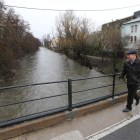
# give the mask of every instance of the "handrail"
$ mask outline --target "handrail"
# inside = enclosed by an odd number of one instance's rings
[[[39,100],[50,98],[61,96],[69,94],[67,93],[63,94],[57,95],[45,97],[35,99],[29,100],[18,102],[16,102],[8,104],[0,105],[0,107],[3,107],[17,104],[29,102]]]
[[[110,85],[109,85],[98,87],[85,90],[77,91],[72,93],[74,93],[84,92],[87,91],[97,89],[105,87],[108,87],[114,85],[112,84]]]
[[[0,124],[0,128],[1,128],[12,125],[26,121],[32,120],[38,118],[43,117],[49,115],[50,115],[64,111],[65,111],[69,108],[67,107],[61,107],[63,108],[55,109],[54,109],[50,111],[45,113],[39,114],[32,116],[24,117],[10,121],[6,121]]]
[[[26,115],[14,118],[13,118],[6,120],[0,121],[0,127],[5,127],[14,124],[22,122],[33,119],[41,117],[48,115],[50,115],[54,113],[56,113],[67,110],[72,111],[73,108],[82,106],[87,104],[94,103],[98,101],[100,101],[111,97],[114,98],[114,96],[119,96],[117,95],[125,94],[127,91],[116,93],[114,93],[115,88],[115,84],[116,85],[122,84],[127,82],[123,82],[115,83],[115,79],[116,75],[120,75],[118,74],[110,74],[108,75],[98,76],[94,77],[90,77],[78,79],[70,79],[62,81],[57,81],[41,83],[37,83],[31,84],[21,85],[5,87],[1,87],[0,90],[6,90],[15,88],[19,88],[23,87],[32,86],[42,85],[49,84],[62,83],[67,82],[68,84],[68,93],[61,94],[50,96],[33,99],[24,101],[16,102],[11,103],[7,104],[0,105],[0,108],[3,107],[19,104],[24,103],[40,100],[62,96],[67,95],[68,97],[68,106],[65,106],[48,110],[31,114]],[[101,88],[110,87],[108,86],[112,86],[113,87],[112,92],[112,94],[98,98],[93,99],[86,101],[75,104],[72,103],[72,95],[76,93],[83,92],[91,90],[93,90]],[[93,79],[106,77],[110,77],[111,75],[113,79],[113,83],[108,85],[96,87],[94,88],[86,89],[72,92],[72,82],[76,82],[77,81]]]
[[[126,81],[124,82],[115,83],[115,85],[123,84],[124,83],[128,83]]]
[[[66,106],[62,106],[64,107],[61,107],[53,109],[48,110],[35,113],[34,113],[27,115],[22,116],[10,119],[4,121],[0,121],[0,124],[4,122],[15,120],[20,119],[31,116],[39,114],[43,114],[43,113],[55,110],[63,108],[67,108],[68,110],[68,107]]]
[[[71,81],[77,81],[90,79],[100,78],[105,77],[113,76],[113,74],[108,74],[110,75],[106,75],[94,77],[90,77],[78,79],[74,79]]]
[[[23,85],[12,86],[6,87],[1,87],[0,90],[9,89],[17,88],[21,87],[34,86],[40,85],[51,84],[57,83],[68,82],[68,80],[64,80],[66,81],[56,81],[52,82],[40,83],[29,84]]]

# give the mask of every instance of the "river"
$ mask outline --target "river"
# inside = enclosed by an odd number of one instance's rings
[[[32,55],[28,55],[21,59],[19,68],[15,70],[17,75],[7,82],[1,81],[0,84],[5,87],[6,86],[12,86],[29,84],[36,83],[41,83],[45,82],[58,81],[70,79],[84,78],[89,77],[100,76],[104,75],[94,69],[90,69],[86,67],[81,65],[65,56],[65,55],[54,52],[44,47],[40,47],[38,51]],[[0,105],[6,104],[33,99],[54,95],[66,93],[68,88],[67,83],[59,83],[59,84],[32,86],[13,89],[4,90],[0,92]],[[29,114],[47,110],[67,105],[68,101],[67,94],[65,96],[47,99],[44,99],[39,101],[35,101],[27,103],[23,103],[16,105],[8,106],[0,108],[0,121]],[[81,90],[112,84],[114,78],[110,77],[101,78],[89,80],[76,81],[72,83],[72,88],[73,92],[76,91]],[[104,88],[73,94],[73,104],[92,99],[111,94],[112,92],[112,86]],[[118,91],[126,90],[126,85],[122,84],[115,87],[115,92],[120,92]],[[116,79],[116,83],[120,80]]]

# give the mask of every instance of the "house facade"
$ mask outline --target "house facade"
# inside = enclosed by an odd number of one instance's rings
[[[112,22],[109,22],[102,25],[102,31],[107,30],[114,30],[116,32],[121,33],[121,27],[123,24],[132,20],[140,17],[140,10],[135,12],[134,13],[134,14],[128,17],[127,17],[120,19],[116,19],[114,22],[112,19]]]
[[[114,30],[116,32],[120,33],[121,28],[122,24],[127,22],[133,19],[134,19],[134,15],[128,17],[126,17],[122,19],[116,19],[116,21],[109,22],[102,25],[102,31],[107,30]]]
[[[132,20],[128,22],[122,24],[121,31],[121,36],[123,37],[127,35],[131,36],[130,37],[130,41],[129,44],[126,48],[128,49],[133,48],[138,49],[139,46],[138,46],[140,42],[139,43],[140,39],[140,17],[137,18]]]
[[[57,37],[53,37],[51,41],[51,47],[56,48],[59,46],[59,38]]]

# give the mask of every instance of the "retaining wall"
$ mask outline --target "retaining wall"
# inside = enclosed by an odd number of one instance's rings
[[[87,55],[85,55],[81,54],[81,57],[86,61],[84,62],[89,61],[90,65],[94,67],[96,67],[100,64],[102,63],[102,58],[100,57],[93,56]],[[103,62],[108,64],[112,65],[112,59],[108,58],[104,58],[103,57]]]

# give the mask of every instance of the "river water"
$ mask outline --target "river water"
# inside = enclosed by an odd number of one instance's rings
[[[5,87],[6,86],[12,86],[46,82],[58,81],[70,79],[76,79],[89,77],[100,76],[104,75],[100,73],[94,69],[90,69],[68,58],[64,55],[54,52],[44,47],[40,47],[38,51],[31,55],[26,56],[20,60],[20,65],[18,69],[16,69],[16,76],[7,82],[4,83],[2,80],[0,84]],[[16,102],[34,99],[44,97],[61,94],[68,92],[68,88],[67,83],[60,83],[58,84],[44,85],[36,86],[32,86],[13,89],[4,90],[0,92],[0,105]],[[47,110],[56,108],[68,105],[68,101],[67,94],[63,96],[40,100],[41,101],[36,101],[3,107],[0,108],[0,121],[6,120],[12,118],[18,117],[29,114]],[[72,86],[72,91],[75,92],[75,91],[87,89],[112,84],[114,78],[110,77],[103,77],[105,78],[100,78],[89,80],[73,81]],[[103,96],[112,94],[112,85],[111,87],[107,87],[94,90],[73,94],[73,104],[100,97]],[[126,84],[122,84],[115,87],[115,92],[126,90]],[[115,82],[120,82],[117,78]]]

